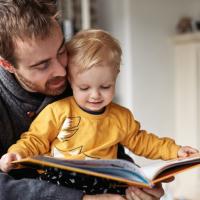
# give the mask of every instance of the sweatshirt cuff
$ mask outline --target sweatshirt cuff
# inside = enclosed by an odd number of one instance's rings
[[[172,159],[178,158],[178,152],[181,147],[182,146],[176,145],[174,145],[171,149],[171,155]]]

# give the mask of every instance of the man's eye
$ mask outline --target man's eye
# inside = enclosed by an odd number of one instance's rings
[[[36,67],[35,68],[35,69],[43,71],[41,70],[43,70],[47,69],[49,66],[49,62],[46,62]]]

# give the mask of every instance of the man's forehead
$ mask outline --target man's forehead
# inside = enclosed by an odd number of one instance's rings
[[[16,55],[17,56],[18,64],[24,66],[30,66],[35,65],[40,62],[46,60],[56,57],[57,53],[59,50],[63,45],[63,39],[62,41],[61,39],[56,42],[55,42],[51,40],[47,40],[45,43],[44,40],[40,41],[34,41],[36,42],[31,41],[27,42],[19,43],[18,44]]]
[[[22,51],[24,54],[24,50],[26,52],[30,52],[36,50],[42,50],[48,47],[54,46],[55,49],[57,44],[59,46],[62,39],[63,39],[63,35],[60,27],[57,23],[53,23],[53,24],[49,32],[46,36],[42,35],[33,36],[35,35],[29,36],[30,37],[24,35],[24,37],[17,38],[14,40],[16,55],[21,53]]]
[[[15,44],[16,53],[20,51],[20,50],[24,50],[25,48],[25,50],[31,48],[29,47],[34,47],[38,46],[38,44],[41,40],[40,38],[36,38],[32,37],[34,38],[22,38],[24,39],[19,38],[15,39],[14,45]]]
[[[15,55],[17,59],[18,63],[21,62],[25,65],[27,65],[32,64],[29,62],[35,62],[35,59],[42,59],[39,57],[43,57],[45,53],[44,49],[42,45],[42,40],[38,38],[39,39],[31,38],[33,39],[28,38],[26,39],[22,39],[24,40],[19,39],[15,40]],[[41,52],[42,50],[43,54],[42,54],[38,52]],[[27,62],[29,63],[26,63]]]

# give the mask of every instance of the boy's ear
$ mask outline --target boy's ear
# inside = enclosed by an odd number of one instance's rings
[[[120,72],[120,69],[117,69],[116,72],[116,76],[118,76]]]
[[[0,66],[11,73],[14,73],[16,69],[15,68],[15,67],[6,60],[0,57]]]

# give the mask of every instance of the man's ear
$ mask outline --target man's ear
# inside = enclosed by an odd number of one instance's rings
[[[11,73],[15,73],[16,68],[6,60],[0,57],[0,66]]]

